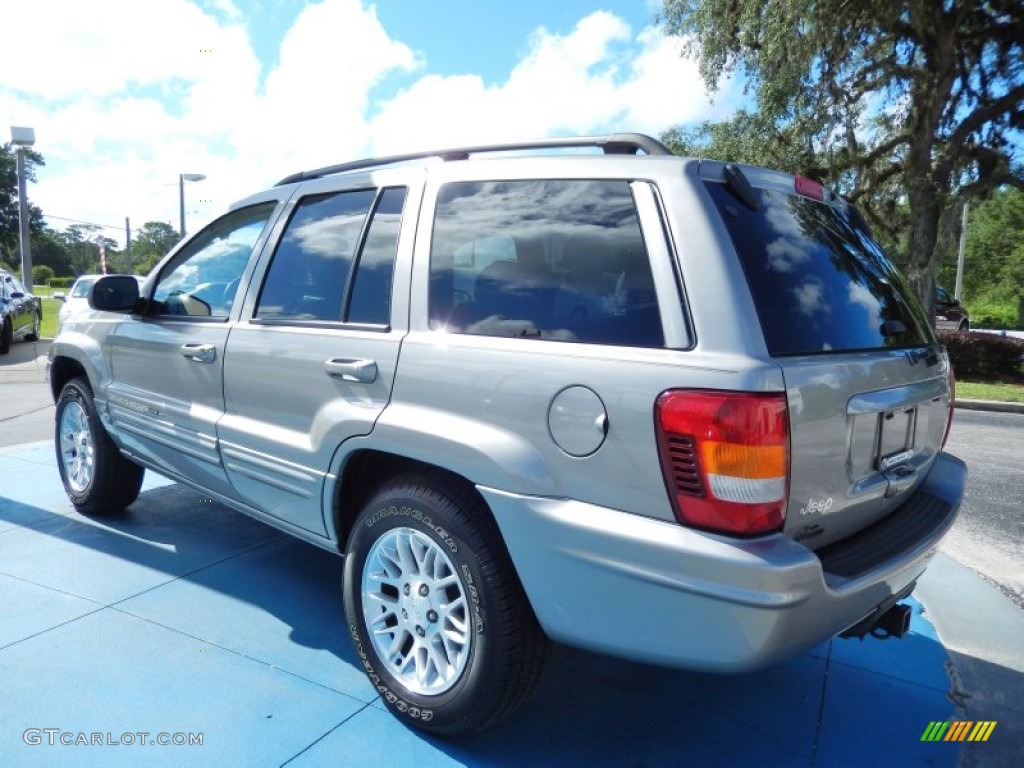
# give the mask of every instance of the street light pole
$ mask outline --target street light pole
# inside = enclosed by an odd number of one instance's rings
[[[186,233],[185,226],[185,213],[184,190],[184,185],[185,181],[194,182],[202,181],[206,178],[204,174],[187,173],[183,174],[179,174],[179,194],[180,216],[180,235],[183,239]]]
[[[36,142],[33,128],[11,126],[12,144],[16,146],[16,161],[18,184],[19,208],[19,228],[22,270],[22,282],[30,293],[33,287],[31,245],[30,238],[30,214],[27,202],[25,155],[26,151]]]

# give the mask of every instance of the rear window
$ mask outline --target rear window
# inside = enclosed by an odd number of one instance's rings
[[[775,190],[753,189],[760,206],[756,212],[743,204],[724,183],[705,182],[724,221],[742,263],[757,310],[769,352],[774,356],[920,346],[933,342],[930,328],[908,285],[870,236],[846,212],[812,199]]]

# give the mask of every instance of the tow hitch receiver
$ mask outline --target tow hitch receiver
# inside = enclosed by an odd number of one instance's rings
[[[875,613],[840,634],[841,638],[862,638],[869,634],[877,639],[901,638],[908,632],[912,610],[910,606],[903,604],[895,604],[888,608]]]

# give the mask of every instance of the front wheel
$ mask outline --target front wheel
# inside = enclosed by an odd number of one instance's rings
[[[4,318],[2,322],[2,327],[0,327],[0,354],[7,354],[10,350],[13,338],[13,328],[9,319]]]
[[[547,655],[548,642],[531,609],[489,512],[474,493],[429,480],[392,483],[378,492],[359,514],[349,541],[344,574],[345,612],[356,653],[368,676],[391,711],[405,723],[439,735],[464,735],[479,731],[511,713],[532,694]]]
[[[103,427],[96,410],[90,385],[83,377],[70,380],[62,389],[56,405],[55,444],[59,472],[69,499],[79,512],[92,515],[117,514],[138,498],[145,470],[123,457]]]
[[[26,341],[33,342],[38,341],[40,333],[41,323],[41,314],[37,311],[34,315],[32,330],[26,337]]]

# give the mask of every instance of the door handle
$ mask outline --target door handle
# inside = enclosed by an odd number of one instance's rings
[[[213,363],[216,359],[216,348],[213,344],[191,343],[185,343],[180,348],[181,354],[191,361],[203,363]]]
[[[324,362],[324,369],[328,376],[352,382],[371,383],[376,380],[378,372],[377,364],[374,360],[366,359],[342,358],[332,358]]]

